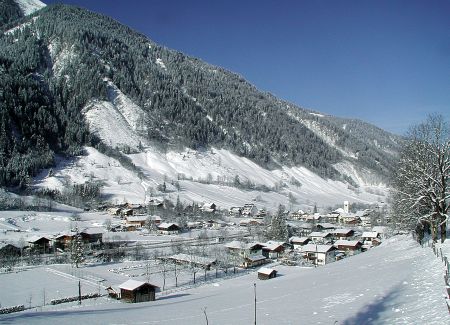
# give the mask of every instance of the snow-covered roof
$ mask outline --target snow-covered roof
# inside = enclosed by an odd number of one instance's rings
[[[308,235],[311,237],[325,237],[330,235],[330,233],[328,232],[312,232]]]
[[[378,236],[378,232],[374,231],[370,232],[363,232],[361,236],[361,237],[370,238],[376,238]]]
[[[266,259],[266,257],[262,255],[252,255],[254,256],[250,256],[244,257],[247,259],[253,262],[264,260]]]
[[[105,233],[105,229],[104,229],[100,227],[89,227],[91,228],[86,228],[83,230],[79,232],[82,233],[91,235],[100,234],[101,234]]]
[[[302,243],[310,239],[307,237],[300,237],[294,236],[289,239],[289,241],[292,243]]]
[[[362,243],[356,240],[348,241],[350,240],[337,240],[334,244],[334,246],[349,246],[354,247]]]
[[[275,270],[270,268],[264,267],[263,267],[259,269],[258,272],[259,273],[263,274],[268,275],[272,274],[274,272],[278,272]]]
[[[325,229],[335,229],[336,227],[336,226],[330,223],[319,223],[317,224],[318,228],[319,226]]]
[[[157,227],[161,229],[166,229],[172,226],[180,227],[177,225],[179,224],[173,223],[169,223],[163,222],[165,223],[162,223]]]
[[[351,229],[342,228],[340,229],[336,229],[332,231],[330,231],[334,234],[347,234],[351,232],[352,231],[354,230]]]
[[[273,241],[269,241],[265,243],[261,243],[262,246],[266,249],[271,250],[275,250],[281,246],[283,246],[284,242]]]
[[[128,222],[144,222],[150,217],[143,215],[139,215],[137,216],[127,216],[126,219]]]
[[[121,289],[133,291],[146,284],[150,285],[154,287],[158,287],[156,286],[146,282],[130,279],[123,283],[118,286]]]
[[[313,252],[324,253],[328,252],[333,249],[334,249],[333,245],[322,245],[308,244],[302,247],[302,252]]]
[[[32,243],[34,243],[40,240],[41,239],[45,239],[49,241],[51,240],[47,237],[43,236],[32,236],[27,239],[27,242]]]
[[[263,246],[260,244],[255,242],[251,243],[246,243],[235,240],[235,241],[230,242],[225,244],[224,246],[230,249],[250,249],[256,246]]]
[[[205,257],[180,253],[181,254],[177,254],[167,257],[171,259],[184,262],[192,263],[200,265],[204,265],[207,266],[215,263],[216,261],[217,260]]]

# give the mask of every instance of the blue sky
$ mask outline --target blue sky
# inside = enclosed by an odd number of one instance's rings
[[[450,119],[450,1],[380,0],[376,1],[354,0],[333,1],[257,0],[253,1],[233,0],[222,1],[128,0],[67,0],[62,2],[81,6],[96,12],[108,15],[142,33],[158,43],[223,67],[241,75],[261,89],[303,107],[338,116],[362,119],[394,133],[403,134],[410,125],[424,120],[429,113],[441,113]],[[48,4],[61,1],[43,1]]]

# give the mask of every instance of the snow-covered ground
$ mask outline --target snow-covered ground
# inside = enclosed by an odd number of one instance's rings
[[[166,181],[168,190],[166,194],[157,193],[175,202],[178,195],[181,200],[187,203],[195,202],[199,203],[214,202],[220,209],[252,202],[259,207],[274,210],[281,204],[293,209],[301,208],[307,210],[316,205],[321,208],[340,204],[344,201],[370,203],[385,201],[387,190],[386,186],[382,184],[371,185],[365,184],[362,178],[354,178],[362,183],[357,193],[344,183],[321,178],[304,167],[285,167],[274,170],[265,169],[246,158],[238,156],[225,149],[213,149],[202,152],[191,150],[161,152],[148,147],[144,152],[128,155],[145,176],[142,180],[134,173],[126,169],[116,160],[102,154],[93,148],[86,147],[86,155],[78,157],[71,161],[60,160],[53,170],[53,176],[48,177],[48,170],[44,170],[35,180],[34,186],[61,189],[69,183],[82,183],[90,179],[101,180],[104,184],[102,192],[107,200],[113,203],[118,202],[145,203],[151,192],[155,193],[158,185]],[[243,184],[249,181],[258,186],[264,185],[270,188],[279,188],[275,191],[263,192],[252,190],[246,190],[226,185],[233,182],[237,175]],[[341,169],[347,168],[352,175],[356,173],[350,166],[342,165]],[[177,190],[172,184],[178,180],[181,188]],[[295,199],[295,203],[289,202],[289,195]],[[117,135],[122,133],[115,129]],[[208,179],[211,184],[205,184]],[[130,130],[127,126],[123,130]]]
[[[131,324],[205,324],[205,309],[210,324],[249,324],[254,322],[254,283],[256,283],[257,307],[257,324],[449,324],[450,320],[444,298],[444,285],[443,281],[444,267],[440,259],[436,258],[429,247],[422,248],[408,236],[396,236],[386,241],[380,246],[369,251],[316,269],[307,268],[278,266],[279,277],[265,281],[257,280],[256,273],[208,284],[167,295],[157,294],[157,301],[137,304],[120,303],[102,298],[94,302],[85,301],[81,306],[61,305],[40,311],[33,310],[9,315],[0,316],[0,322],[43,324],[54,323]],[[0,300],[3,306],[7,305],[10,290],[23,293],[23,298],[27,299],[32,288],[36,290],[36,299],[42,299],[42,287],[49,286],[48,295],[54,295],[55,286],[48,281],[61,283],[61,290],[69,279],[48,271],[43,267],[22,273],[33,272],[34,281],[22,280],[20,276],[0,275]],[[95,281],[90,289],[86,283],[86,290],[96,292]],[[111,272],[98,269],[99,277]],[[118,285],[122,279],[114,273]],[[89,272],[95,273],[95,268],[88,268]],[[123,276],[124,281],[129,278]]]

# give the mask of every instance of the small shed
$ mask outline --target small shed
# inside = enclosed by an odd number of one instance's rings
[[[275,278],[277,274],[277,271],[273,269],[264,267],[263,267],[258,270],[258,279],[263,280],[267,280],[273,278]]]
[[[119,285],[121,295],[121,299],[127,302],[134,303],[150,301],[155,301],[156,297],[155,293],[158,291],[159,287],[151,284],[147,282],[137,281],[131,279]]]

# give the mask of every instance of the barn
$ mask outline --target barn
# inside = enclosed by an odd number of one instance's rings
[[[155,301],[156,297],[155,293],[158,291],[159,287],[146,282],[138,281],[131,279],[119,285],[121,295],[121,299],[127,302],[135,303],[142,302],[151,301]]]
[[[263,280],[267,280],[273,278],[275,278],[277,274],[277,271],[273,269],[264,267],[263,267],[258,270],[258,279]]]

